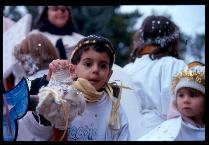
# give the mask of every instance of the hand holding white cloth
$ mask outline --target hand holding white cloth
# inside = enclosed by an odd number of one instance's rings
[[[61,70],[61,71],[53,73],[50,81],[47,87],[41,88],[38,95],[39,97],[39,102],[37,107],[36,108],[37,112],[42,115],[55,126],[55,128],[63,129],[67,129],[66,128],[70,122],[72,122],[75,117],[82,114],[85,108],[85,100],[83,94],[72,86],[71,87],[71,83],[70,74],[67,74],[66,70]]]
[[[39,103],[36,109],[36,110],[55,126],[55,128],[64,129],[67,121],[69,123],[73,121],[73,120],[77,115],[81,115],[85,108],[85,101],[83,95],[76,90],[72,87],[69,87],[67,91],[68,92],[61,91],[56,89],[58,88],[55,87],[45,87],[41,89],[40,90],[38,95],[39,97]]]

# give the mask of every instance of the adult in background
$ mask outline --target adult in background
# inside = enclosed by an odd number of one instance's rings
[[[57,6],[44,6],[43,10],[34,27],[34,30],[31,32],[40,32],[50,40],[54,46],[58,48],[60,57],[62,59],[69,59],[68,57],[72,51],[74,46],[77,42],[83,38],[83,36],[79,34],[74,32],[74,28],[71,17],[71,12],[69,6],[59,5]]]

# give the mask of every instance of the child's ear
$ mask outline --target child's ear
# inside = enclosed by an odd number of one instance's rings
[[[76,66],[72,64],[69,64],[69,70],[72,78],[74,81],[77,77],[77,75]]]

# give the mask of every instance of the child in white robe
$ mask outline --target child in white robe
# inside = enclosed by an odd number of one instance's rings
[[[133,61],[128,64],[124,66],[124,70],[130,75],[130,78],[135,86],[134,90],[135,89],[139,96],[139,99],[141,103],[142,108],[140,114],[142,114],[140,121],[136,122],[142,127],[138,130],[140,137],[147,133],[161,123],[166,120],[166,116],[170,101],[171,97],[171,93],[170,88],[172,76],[183,70],[187,68],[186,63],[178,57],[178,44],[180,35],[179,28],[169,19],[163,16],[156,16],[152,15],[145,18],[145,19],[141,27],[138,31],[134,37],[133,44],[133,51],[131,55]]]

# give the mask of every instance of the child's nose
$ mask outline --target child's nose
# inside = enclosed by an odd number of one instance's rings
[[[98,72],[99,70],[99,66],[95,64],[95,66],[94,64],[92,68],[93,72]]]
[[[185,104],[186,103],[189,103],[191,98],[187,95],[186,95],[183,100]]]

